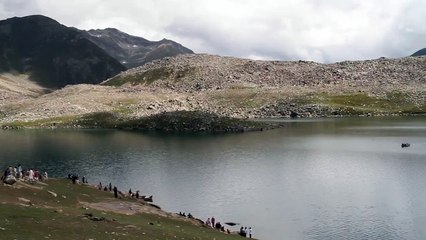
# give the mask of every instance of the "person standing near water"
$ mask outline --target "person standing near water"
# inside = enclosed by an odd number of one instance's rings
[[[118,190],[116,186],[115,185],[113,189],[114,193],[114,197],[117,198],[118,198]]]
[[[248,230],[249,238],[252,238],[252,229],[250,226]]]
[[[21,165],[19,163],[18,166],[18,170],[17,168],[18,172],[18,178],[22,178],[22,174],[23,176],[22,171],[23,170]]]
[[[34,180],[34,170],[33,172],[32,167],[29,171],[29,181],[32,183]]]

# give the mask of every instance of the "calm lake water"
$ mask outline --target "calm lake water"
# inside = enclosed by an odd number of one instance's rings
[[[140,189],[142,193],[154,195],[154,202],[171,212],[188,212],[204,220],[212,216],[221,222],[233,221],[252,227],[254,236],[261,239],[323,239],[426,239],[426,117],[412,118],[363,118],[287,121],[287,127],[270,131],[221,135],[201,135],[185,134],[173,135],[107,130],[34,130],[0,131],[0,167],[20,163],[25,167],[34,167],[48,171],[51,176],[66,176],[69,172],[87,176],[91,183],[112,183],[124,191]],[[410,142],[412,147],[401,149],[401,142]]]

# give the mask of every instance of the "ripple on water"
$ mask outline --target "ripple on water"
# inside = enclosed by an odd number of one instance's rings
[[[304,232],[304,239],[327,240],[342,240],[340,239],[356,240],[360,239],[369,240],[383,239],[390,240],[398,240],[411,239],[404,225],[409,225],[411,222],[399,222],[395,226],[395,215],[379,215],[375,213],[374,208],[368,207],[366,209],[356,212],[352,209],[347,211],[343,209],[342,212],[326,213],[325,211],[320,218],[316,218],[311,227]],[[344,212],[350,212],[350,214],[344,214]],[[328,216],[331,214],[335,216]]]

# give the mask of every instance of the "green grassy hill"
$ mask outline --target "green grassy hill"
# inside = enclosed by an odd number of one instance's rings
[[[201,239],[211,240],[216,239],[242,239],[234,234],[226,234],[205,226],[197,221],[182,217],[175,214],[167,213],[151,205],[129,198],[115,199],[112,193],[102,191],[87,185],[72,184],[70,180],[59,180],[49,180],[45,183],[30,184],[26,182],[19,182],[12,186],[0,184],[0,210],[1,214],[0,225],[1,239],[60,239],[64,240],[87,239],[99,240],[110,239],[122,240],[137,239]]]

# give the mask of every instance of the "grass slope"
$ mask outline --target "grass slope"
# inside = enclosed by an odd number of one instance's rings
[[[170,239],[242,239],[236,235],[228,235],[204,226],[196,224],[180,217],[169,214],[165,216],[149,213],[140,213],[129,215],[86,208],[82,202],[94,203],[105,201],[119,205],[130,201],[135,202],[132,198],[120,200],[113,198],[112,193],[100,191],[92,187],[83,185],[75,185],[67,180],[49,180],[46,185],[35,184],[28,187],[19,183],[12,187],[0,185],[0,208],[1,216],[0,221],[1,239],[60,239],[64,240],[85,239]],[[104,218],[100,221],[95,221],[84,216],[91,215],[97,218]],[[56,197],[47,191],[57,193]]]

